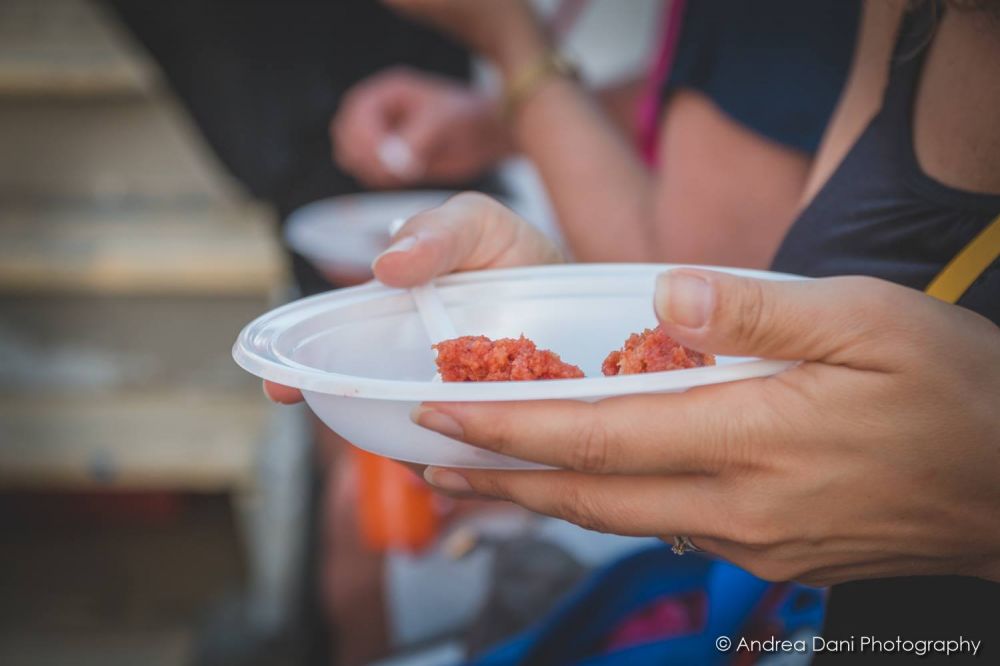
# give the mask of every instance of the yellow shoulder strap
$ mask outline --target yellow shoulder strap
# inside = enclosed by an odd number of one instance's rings
[[[925,291],[929,295],[949,303],[955,303],[987,268],[991,264],[1000,256],[1000,216],[998,216],[946,265],[942,271],[932,280]]]

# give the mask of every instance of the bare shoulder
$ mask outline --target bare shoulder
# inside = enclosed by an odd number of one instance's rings
[[[819,191],[880,108],[888,80],[889,68],[897,33],[907,6],[906,0],[869,0],[865,2],[850,72],[843,92],[826,131],[813,165],[802,203],[803,207]]]
[[[952,9],[946,12],[938,28],[928,53],[914,108],[914,138],[916,155],[921,167],[927,174],[949,186],[979,192],[1000,193],[1000,91],[1000,17],[985,11]]]

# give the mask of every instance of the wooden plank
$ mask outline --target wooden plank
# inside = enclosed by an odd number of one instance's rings
[[[113,96],[142,94],[155,84],[153,69],[135,50],[114,23],[95,5],[84,0],[4,0],[0,5],[0,96]]]
[[[149,87],[132,68],[116,63],[101,64],[93,62],[75,63],[71,61],[37,61],[33,58],[25,58],[19,61],[8,54],[0,64],[0,96],[33,97],[97,97],[132,96]]]
[[[282,284],[284,279],[284,260],[275,235],[260,208],[249,206],[218,209],[201,207],[121,210],[106,212],[69,206],[62,208],[21,207],[0,209],[0,292],[13,293],[58,292],[116,294],[203,294],[266,295]]]
[[[93,100],[0,100],[0,201],[29,203],[76,202],[82,207],[110,207],[129,205],[233,205],[246,197],[221,167],[182,108],[166,95],[139,99]]]
[[[45,398],[27,397],[0,398],[0,488],[75,488],[104,487],[206,491],[227,491],[249,487],[254,479],[256,456],[263,436],[269,405],[256,391],[248,394],[195,394],[178,392]]]
[[[153,388],[164,391],[179,388],[211,392],[256,392],[258,380],[238,367],[231,358],[231,346],[244,325],[274,305],[261,296],[237,298],[230,295],[195,297],[188,295],[115,296],[47,295],[0,295],[0,386],[5,393],[30,393],[35,395],[109,393],[125,393]]]

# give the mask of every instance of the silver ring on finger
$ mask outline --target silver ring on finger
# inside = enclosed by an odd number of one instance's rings
[[[696,546],[688,536],[675,536],[673,539],[673,544],[671,549],[674,554],[679,556],[683,555],[687,552],[702,552],[702,549]]]

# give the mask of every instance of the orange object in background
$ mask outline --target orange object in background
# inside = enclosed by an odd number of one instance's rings
[[[438,532],[439,517],[435,504],[434,492],[408,469],[399,463],[352,446],[349,453],[354,457],[358,475],[358,518],[362,539],[367,547],[378,552],[395,549],[411,552],[418,552],[431,544]]]

